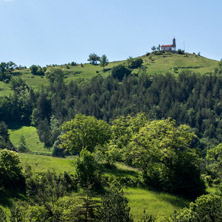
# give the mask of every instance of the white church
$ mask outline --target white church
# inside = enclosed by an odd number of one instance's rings
[[[161,45],[161,51],[176,51],[176,40],[177,39],[173,38],[173,44],[171,45]]]

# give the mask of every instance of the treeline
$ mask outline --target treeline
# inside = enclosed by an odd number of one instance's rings
[[[76,114],[82,114],[91,115],[108,122],[121,115],[135,114],[139,112],[147,113],[151,119],[161,119],[171,117],[176,120],[178,124],[186,124],[192,127],[201,140],[200,146],[204,149],[206,147],[213,147],[222,141],[222,122],[221,118],[222,108],[222,88],[221,66],[219,65],[213,74],[200,75],[189,71],[184,71],[176,76],[168,73],[155,75],[134,75],[130,74],[130,70],[121,66],[117,68],[113,68],[114,75],[104,78],[100,75],[88,81],[71,82],[68,84],[64,84],[64,76],[61,70],[57,69],[53,69],[46,72],[46,77],[50,82],[49,87],[35,92],[31,89],[19,78],[11,80],[14,93],[10,96],[0,98],[0,119],[7,123],[12,122],[21,122],[24,124],[33,124],[37,126],[40,138],[48,146],[52,146],[58,134],[58,127],[65,121],[74,118]],[[123,72],[123,69],[125,73],[124,77],[118,71]]]

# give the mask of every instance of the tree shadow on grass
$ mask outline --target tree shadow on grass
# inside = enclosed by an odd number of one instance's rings
[[[111,68],[107,68],[102,71],[105,72],[106,72],[111,70]]]
[[[101,165],[103,166],[104,173],[107,173],[112,174],[118,177],[133,176],[137,176],[138,174],[138,173],[132,170],[129,170],[119,169],[115,166],[109,167],[106,166],[106,164]]]
[[[189,205],[190,200],[186,199],[185,198],[170,194],[166,193],[159,193],[155,191],[152,191],[157,194],[158,199],[163,200],[161,201],[165,201],[176,207],[183,208],[188,207]]]

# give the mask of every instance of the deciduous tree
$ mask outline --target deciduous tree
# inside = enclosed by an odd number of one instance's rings
[[[100,64],[102,67],[104,72],[104,67],[108,65],[109,61],[108,63],[108,59],[106,55],[102,55],[100,59]]]
[[[144,178],[147,182],[149,184],[164,190],[193,198],[198,196],[204,192],[204,184],[200,177],[200,171],[198,167],[200,163],[198,154],[195,149],[191,149],[190,145],[195,137],[195,134],[191,132],[190,128],[185,125],[176,126],[176,122],[169,119],[165,120],[155,120],[148,123],[142,128],[139,131],[132,139],[131,145],[131,154],[135,164],[143,170]]]
[[[97,65],[97,63],[100,59],[100,57],[94,53],[91,53],[89,56],[88,60],[91,64],[96,65]]]
[[[91,152],[94,151],[95,146],[98,145],[103,145],[108,142],[111,137],[111,126],[104,121],[102,120],[97,120],[95,117],[78,114],[77,114],[74,119],[63,124],[62,129],[64,133],[61,137],[61,141],[62,141],[61,147],[65,147],[64,148],[72,153],[79,152],[84,148],[85,148]]]

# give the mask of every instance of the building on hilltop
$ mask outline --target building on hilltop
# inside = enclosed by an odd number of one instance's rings
[[[177,39],[173,38],[173,44],[171,45],[162,45],[161,47],[161,51],[176,51],[176,40]]]

